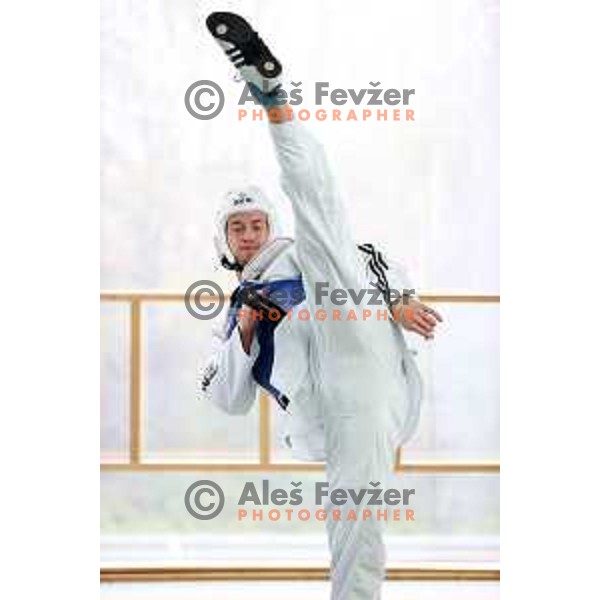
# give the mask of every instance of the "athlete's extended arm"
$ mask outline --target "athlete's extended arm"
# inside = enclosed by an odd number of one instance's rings
[[[251,371],[256,355],[256,346],[252,344],[252,334],[246,341],[246,348],[244,342],[244,337],[249,334],[234,330],[228,339],[223,339],[221,334],[214,334],[212,344],[212,356],[207,366],[199,365],[196,382],[196,394],[198,399],[208,399],[216,404],[222,410],[230,414],[247,414],[252,407],[256,398],[258,388]]]
[[[443,320],[440,314],[432,308],[422,302],[415,294],[414,287],[410,281],[406,269],[400,263],[387,260],[389,267],[388,276],[391,288],[398,294],[392,300],[392,307],[395,320],[405,329],[418,334],[427,339],[433,339],[436,325]]]

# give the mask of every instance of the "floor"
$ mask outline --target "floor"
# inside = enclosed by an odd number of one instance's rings
[[[290,583],[268,582],[234,582],[230,583],[181,583],[101,584],[101,600],[203,600],[279,600],[283,597],[287,600],[328,600],[329,585],[325,582]],[[500,586],[498,582],[386,582],[383,589],[382,600],[500,600]]]

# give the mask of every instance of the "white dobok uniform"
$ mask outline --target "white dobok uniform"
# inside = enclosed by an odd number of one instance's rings
[[[377,311],[385,312],[386,304],[369,305],[370,293],[357,303],[350,300],[343,306],[331,302],[331,292],[336,288],[356,290],[372,289],[377,280],[367,264],[368,256],[359,250],[350,235],[344,207],[335,188],[322,146],[296,121],[269,125],[282,173],[283,188],[291,202],[295,220],[295,242],[286,244],[274,239],[242,272],[242,276],[265,282],[302,276],[306,297],[274,330],[275,351],[271,383],[290,399],[289,415],[275,404],[280,417],[280,439],[290,446],[296,458],[313,461],[325,461],[329,491],[337,488],[368,489],[373,482],[384,485],[394,466],[394,449],[405,443],[416,427],[421,399],[421,380],[411,352],[407,349],[400,326],[391,320],[377,319]],[[324,505],[325,510],[342,509],[341,520],[326,519],[331,557],[332,600],[378,599],[385,572],[384,524],[374,519],[345,521],[344,512],[362,508],[351,502],[344,506]],[[242,348],[239,332],[234,330],[228,339],[224,332],[214,336],[214,353],[209,366],[198,371],[198,397],[208,398],[229,414],[244,414],[251,409],[259,390],[251,371],[260,349],[255,338],[248,355]],[[387,274],[390,289],[410,289],[402,269],[390,264]],[[315,283],[327,281],[329,294],[316,304]],[[298,312],[306,307],[310,319],[299,320]],[[327,311],[324,320],[314,318],[319,309]],[[372,310],[372,317],[363,319],[363,309]],[[341,311],[341,320],[333,320],[333,310]],[[358,320],[346,320],[351,309]]]

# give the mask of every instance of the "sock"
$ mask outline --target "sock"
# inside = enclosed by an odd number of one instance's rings
[[[269,109],[285,105],[286,100],[280,97],[280,93],[282,89],[281,83],[275,89],[268,93],[263,92],[254,84],[248,81],[248,86],[255,99],[264,107],[268,110]]]

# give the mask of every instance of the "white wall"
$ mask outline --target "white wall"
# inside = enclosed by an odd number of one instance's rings
[[[213,9],[234,8],[249,18],[281,59],[290,78],[311,86],[317,81],[331,81],[331,87],[367,87],[369,81],[382,81],[382,87],[414,88],[415,123],[360,122],[356,123],[310,122],[310,126],[325,143],[347,203],[358,241],[379,240],[395,257],[406,262],[419,290],[493,292],[499,289],[498,260],[498,0],[405,0],[370,3],[338,1],[195,2],[191,0],[102,0],[102,288],[186,288],[194,280],[212,273],[212,214],[220,194],[241,179],[265,181],[273,188],[277,183],[277,172],[265,124],[236,122],[233,101],[242,89],[233,79],[233,69],[205,29],[203,20]],[[189,116],[182,99],[190,83],[202,78],[212,79],[224,88],[229,103],[216,119],[202,122]]]

